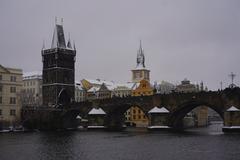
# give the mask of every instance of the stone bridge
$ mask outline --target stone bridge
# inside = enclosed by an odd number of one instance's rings
[[[48,108],[44,107],[36,109],[32,109],[28,108],[23,109],[23,119],[26,126],[38,126],[38,128],[46,129],[57,128],[64,128],[75,127],[76,123],[76,117],[79,115],[84,118],[88,119],[88,112],[93,108],[101,108],[107,113],[103,118],[104,126],[109,129],[115,129],[113,130],[121,129],[124,123],[124,114],[127,110],[133,106],[138,106],[145,114],[149,118],[151,126],[157,125],[162,125],[167,126],[171,128],[178,129],[182,127],[181,123],[186,114],[195,108],[199,106],[206,106],[216,111],[222,118],[224,122],[224,126],[227,128],[236,127],[240,126],[240,111],[230,112],[226,112],[231,106],[240,107],[240,88],[235,88],[231,89],[229,88],[222,91],[190,93],[173,93],[164,95],[160,94],[156,94],[151,96],[129,97],[125,97],[123,98],[117,97],[109,99],[98,100],[81,102],[82,103],[73,103],[62,107],[56,108]],[[170,112],[166,115],[164,115],[164,121],[156,120],[161,118],[162,115],[158,114],[153,115],[149,115],[148,113],[154,106],[160,107],[164,107]]]

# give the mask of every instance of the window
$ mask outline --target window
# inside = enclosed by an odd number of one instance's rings
[[[16,87],[10,87],[10,92],[12,93],[16,93]]]
[[[2,84],[1,86],[0,84],[0,92],[2,92],[3,88]]]
[[[10,81],[12,82],[16,82],[16,76],[11,76]]]
[[[2,75],[0,75],[0,82],[2,79]]]
[[[10,104],[16,104],[16,98],[14,97],[10,97]]]
[[[133,110],[133,114],[137,113],[136,112],[134,108]]]
[[[137,119],[136,118],[135,114],[134,116],[133,114],[133,120]]]
[[[0,108],[0,115],[2,115],[2,110]]]
[[[2,97],[0,97],[0,104],[2,104]]]
[[[141,119],[141,115],[138,115],[138,119]]]
[[[12,109],[10,111],[10,115],[13,116],[17,115],[16,114],[16,110]]]

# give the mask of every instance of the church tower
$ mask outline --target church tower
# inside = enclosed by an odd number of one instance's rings
[[[140,82],[141,80],[145,80],[150,81],[150,70],[146,69],[145,64],[145,60],[144,51],[142,47],[141,41],[140,40],[140,45],[139,49],[137,53],[137,63],[136,68],[132,70],[132,82]]]
[[[71,102],[74,98],[74,88],[75,60],[76,52],[75,43],[72,48],[70,37],[69,38],[67,45],[66,45],[63,27],[63,25],[55,24],[51,47],[50,49],[45,49],[44,45],[41,52],[42,53],[43,71],[42,75],[43,77],[42,93],[43,95],[43,106],[52,106],[58,104],[66,104]]]

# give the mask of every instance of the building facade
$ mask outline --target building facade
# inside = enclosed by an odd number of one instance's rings
[[[0,128],[2,129],[11,126],[16,126],[20,124],[21,112],[22,105],[21,102],[20,93],[22,89],[22,70],[20,69],[10,68],[4,67],[0,64]]]
[[[102,99],[111,98],[112,96],[112,89],[114,85],[115,87],[115,82],[111,81],[109,81],[98,79],[95,80],[91,79],[83,79],[82,78],[81,83],[83,87],[86,91],[86,100]]]
[[[75,81],[75,102],[81,102],[86,100],[86,91],[83,87],[81,83],[82,82],[79,82]]]
[[[86,99],[89,100],[100,99],[104,99],[111,98],[111,90],[109,90],[105,83],[102,83],[102,85],[98,87],[94,87],[96,86],[89,88],[91,89],[87,90],[86,95]]]
[[[46,106],[53,106],[57,104],[64,104],[69,102],[74,101],[75,95],[75,84],[74,80],[75,70],[75,62],[76,50],[74,45],[73,49],[69,38],[67,45],[66,45],[63,27],[62,25],[56,24],[53,36],[51,48],[47,49],[43,48],[42,50],[43,72],[43,84],[42,88],[43,100],[43,104]]]
[[[132,88],[131,84],[116,84],[118,85],[114,85],[111,89],[111,97],[126,97],[131,96],[132,91],[131,87]]]
[[[138,86],[134,89],[132,91],[132,96],[148,96],[153,95],[153,88],[149,82],[148,80],[144,80],[144,79],[140,81]]]
[[[191,84],[189,80],[185,78],[182,82],[181,80],[181,84],[176,86],[176,91],[175,89],[176,92],[185,93],[197,92],[198,90],[197,86],[193,84]]]
[[[156,82],[155,86],[156,90],[157,93],[160,94],[168,94],[172,93],[175,89],[175,85],[169,82],[165,81],[162,81],[159,83]]]
[[[23,86],[21,94],[22,101],[22,105],[25,106],[41,106],[42,104],[42,72],[38,71],[34,71],[36,72],[27,72],[23,74]]]

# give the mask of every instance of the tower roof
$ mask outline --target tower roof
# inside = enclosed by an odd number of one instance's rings
[[[55,27],[53,35],[52,43],[51,48],[66,48],[66,44],[65,39],[63,27],[62,25],[56,24]]]
[[[139,49],[137,53],[137,64],[136,68],[139,68],[144,69],[145,67],[145,59],[144,52],[142,46],[141,39],[140,41],[140,45]]]

